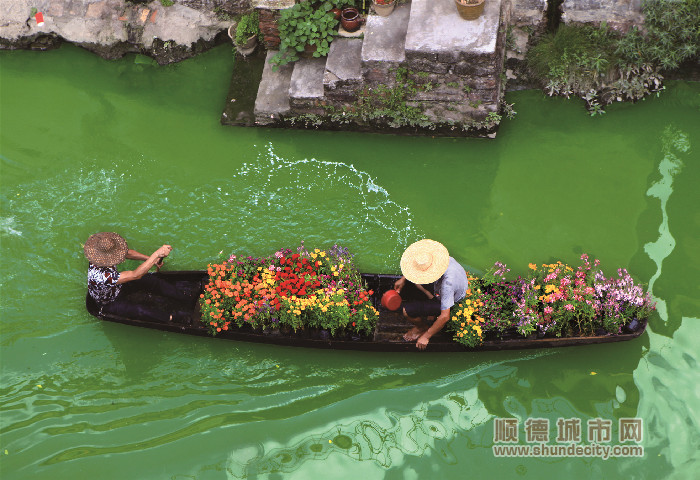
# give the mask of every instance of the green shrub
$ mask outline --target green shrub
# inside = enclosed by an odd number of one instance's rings
[[[648,0],[643,5],[646,35],[642,34],[637,28],[633,28],[627,35],[621,38],[618,44],[617,52],[627,64],[646,64],[656,66],[666,71],[675,70],[682,62],[698,57],[700,53],[700,0]]]
[[[602,106],[617,101],[629,100],[635,101],[663,89],[661,72],[677,69],[685,61],[697,59],[700,53],[700,0],[647,0],[643,6],[645,17],[645,34],[635,27],[625,35],[620,35],[608,30],[604,23],[600,28],[583,25],[561,25],[555,33],[544,36],[527,53],[527,63],[533,77],[540,82],[549,95],[578,96],[585,100],[591,115],[604,113]]]

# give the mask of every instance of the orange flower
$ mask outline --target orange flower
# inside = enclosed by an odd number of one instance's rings
[[[537,265],[532,263],[528,263],[530,264],[528,265],[530,269],[535,270],[537,269]]]

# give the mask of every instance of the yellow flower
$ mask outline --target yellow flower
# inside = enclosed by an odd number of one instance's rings
[[[314,252],[318,254],[320,251],[317,247],[314,251]]]
[[[326,254],[325,251],[322,251],[318,254],[322,257],[325,257]]]
[[[530,269],[535,270],[537,269],[537,265],[533,263],[531,263],[528,265]]]

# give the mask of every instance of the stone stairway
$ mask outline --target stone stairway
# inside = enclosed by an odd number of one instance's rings
[[[420,108],[434,122],[464,123],[483,120],[490,112],[497,112],[503,91],[501,78],[504,50],[505,24],[508,11],[503,4],[504,0],[487,0],[484,14],[475,21],[463,20],[458,14],[453,0],[413,0],[398,7],[387,17],[368,15],[363,38],[336,38],[333,42],[328,57],[302,59],[273,71],[268,62],[274,51],[268,53],[255,104],[254,116],[257,125],[271,125],[300,116],[323,115],[328,106],[341,107],[350,105],[357,100],[357,91],[363,87],[372,88],[382,84],[391,86],[395,76],[394,70],[400,66],[420,76],[423,83],[430,82],[431,88],[412,93],[407,102]]]

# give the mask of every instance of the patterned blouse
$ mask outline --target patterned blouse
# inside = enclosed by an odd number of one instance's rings
[[[90,263],[88,271],[87,283],[90,296],[100,305],[104,305],[114,301],[121,290],[122,285],[117,283],[120,275],[115,266],[107,267],[99,267]]]

